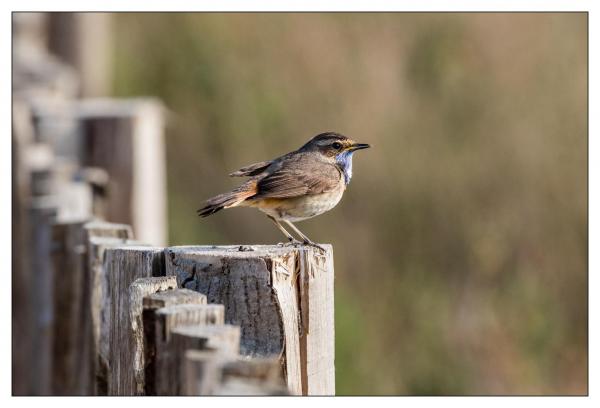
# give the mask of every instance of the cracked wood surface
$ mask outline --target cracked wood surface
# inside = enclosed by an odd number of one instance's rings
[[[276,357],[280,359],[283,369],[283,375],[291,393],[309,395],[335,395],[334,347],[333,282],[334,277],[331,245],[326,245],[326,253],[312,247],[270,246],[200,246],[170,247],[165,250],[166,273],[177,278],[178,286],[198,291],[206,295],[209,303],[222,303],[225,308],[225,322],[241,326],[240,351],[242,355],[254,357]]]
[[[136,395],[139,390],[137,386],[133,362],[136,344],[132,329],[133,322],[130,313],[132,299],[129,290],[131,284],[138,278],[160,277],[165,275],[163,248],[144,246],[125,246],[106,249],[104,263],[108,281],[108,290],[110,301],[110,321],[108,363],[109,367],[108,384],[108,395]],[[141,311],[142,297],[139,297],[139,306]]]
[[[146,363],[145,359],[146,355],[145,349],[143,317],[143,300],[145,296],[166,291],[175,289],[177,285],[175,277],[161,277],[138,278],[129,286],[129,317],[131,326],[128,336],[132,336],[134,341],[133,354],[129,356],[133,360],[127,360],[124,364],[133,364],[133,372],[135,379],[135,395],[144,395],[145,391],[145,373]]]

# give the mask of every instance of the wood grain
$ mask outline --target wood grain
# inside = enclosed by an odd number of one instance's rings
[[[216,350],[216,353],[227,358],[232,358],[238,354],[239,350],[240,330],[239,326],[227,325],[188,325],[175,328],[171,331],[171,340],[168,344],[168,360],[170,364],[169,371],[160,374],[168,373],[168,376],[164,376],[162,381],[163,387],[159,391],[159,395],[184,395],[183,385],[186,381],[183,377],[185,373],[185,355],[188,350]],[[201,388],[214,387],[216,383],[221,382],[217,371],[210,371],[216,367],[206,366],[207,371],[203,374],[211,377],[208,384],[201,385]]]
[[[178,285],[204,293],[210,303],[222,303],[225,307],[225,322],[241,326],[240,353],[252,357],[278,357],[283,365],[287,386],[292,394],[317,395],[335,395],[333,288],[334,275],[331,246],[326,246],[326,253],[311,247],[252,246],[248,247],[232,246],[211,247],[207,246],[171,247],[166,249],[166,273],[177,277]]]
[[[145,395],[156,395],[156,384],[155,380],[156,366],[156,332],[157,334],[156,324],[157,316],[156,311],[159,309],[180,304],[195,304],[202,305],[206,304],[206,296],[194,291],[186,289],[175,289],[156,293],[145,296],[143,300],[143,321],[145,345],[144,344],[145,360]],[[224,315],[221,309],[220,315]],[[222,321],[221,317],[217,320]]]
[[[104,264],[104,256],[106,249],[123,246],[128,244],[135,245],[135,241],[121,238],[99,237],[90,237],[88,243],[88,270],[90,274],[90,299],[92,334],[92,343],[91,350],[94,363],[94,395],[108,395],[108,370],[109,348],[110,316],[111,310],[108,278]]]
[[[172,346],[172,333],[176,328],[186,325],[202,326],[209,325],[224,325],[224,305],[207,304],[180,304],[159,309],[155,312],[154,335],[147,335],[152,338],[156,352],[154,367],[148,367],[147,374],[148,381],[147,383],[148,395],[178,395],[180,385],[178,381],[179,366],[173,355]],[[155,368],[153,372],[149,372],[151,368]]]
[[[130,311],[132,306],[129,287],[136,279],[143,278],[165,276],[163,248],[138,246],[125,246],[106,249],[104,263],[108,280],[108,290],[110,301],[110,320],[108,360],[109,367],[108,390],[108,395],[136,395],[138,390],[134,372],[134,364],[136,342],[133,333],[133,323]],[[141,307],[142,298],[138,298]]]
[[[162,292],[175,289],[177,284],[175,277],[153,277],[149,278],[140,278],[135,280],[129,287],[129,315],[131,326],[130,334],[133,338],[133,346],[132,364],[133,374],[135,378],[135,391],[136,395],[144,395],[145,391],[145,375],[146,363],[145,359],[146,353],[144,347],[145,346],[144,337],[145,333],[143,323],[143,301],[144,297],[158,292]]]

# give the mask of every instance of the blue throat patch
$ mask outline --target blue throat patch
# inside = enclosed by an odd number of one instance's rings
[[[344,151],[336,156],[336,161],[342,170],[344,175],[345,180],[345,184],[348,185],[352,177],[352,159],[353,151]]]

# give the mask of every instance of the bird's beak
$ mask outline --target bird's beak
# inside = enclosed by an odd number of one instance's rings
[[[360,143],[356,143],[351,146],[350,146],[349,150],[352,151],[369,148],[371,146],[368,144]]]

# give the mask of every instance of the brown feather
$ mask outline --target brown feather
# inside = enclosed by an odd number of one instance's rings
[[[298,196],[319,194],[332,191],[338,188],[342,175],[338,168],[333,163],[317,160],[312,155],[301,153],[286,158],[279,163],[273,171],[258,180],[257,189],[257,193],[249,199],[254,200],[268,198],[289,198]]]
[[[240,186],[230,192],[220,194],[207,200],[206,204],[202,209],[197,210],[197,214],[202,217],[205,217],[213,214],[223,209],[233,207],[239,205],[248,198],[256,194],[257,181],[253,179],[254,180],[249,180]]]
[[[230,174],[229,176],[233,177],[254,176],[259,174],[264,171],[267,167],[271,165],[273,161],[265,161],[256,163],[243,167],[236,171]]]

